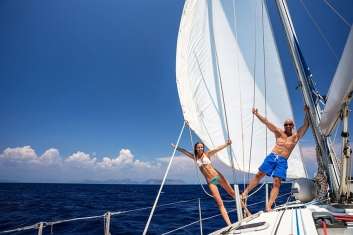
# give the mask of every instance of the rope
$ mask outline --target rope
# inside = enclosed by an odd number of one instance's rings
[[[40,223],[43,223],[43,228],[47,226],[53,226],[53,225],[62,223],[75,221],[84,220],[96,219],[99,218],[104,217],[104,215],[101,215],[97,216],[81,217],[70,219],[62,220],[51,222],[40,222],[33,225],[27,226],[20,228],[10,230],[2,231],[0,233],[1,234],[16,232],[23,231],[31,229],[37,229]]]
[[[196,60],[198,67],[198,69],[202,78],[203,82],[206,84],[204,76],[201,69],[200,63],[197,56],[195,52],[193,50],[193,54]],[[206,125],[205,126],[204,120],[201,120],[204,130],[205,129],[210,141],[211,141],[212,146],[215,147],[215,145],[209,132]],[[238,162],[236,158],[234,159],[236,164],[238,168],[236,169],[241,169]],[[218,109],[217,111],[220,113],[220,112]]]
[[[226,124],[226,128],[227,134],[228,139],[230,139],[229,128],[227,114],[227,112],[225,104],[224,93],[223,89],[222,78],[220,72],[219,66],[218,59],[217,51],[215,51],[217,67],[218,77],[219,75],[220,84],[222,99],[224,114]],[[232,165],[232,169],[234,184],[236,180],[235,173],[235,167],[233,158],[233,154],[232,147],[230,147],[230,157]]]
[[[83,220],[97,219],[98,218],[104,217],[104,215],[100,215],[98,216],[82,217],[75,218],[71,219],[61,220],[53,222],[47,222],[48,225],[52,225],[68,222]]]
[[[255,35],[255,39],[254,54],[254,66],[253,71],[254,75],[253,86],[253,107],[255,107],[256,91],[255,93],[256,83],[256,66],[257,48],[257,25],[255,22],[255,32],[254,30]],[[247,179],[249,182],[250,176],[250,167],[252,156],[253,139],[254,123],[255,118],[253,113],[252,117],[251,132],[251,137],[249,153],[249,159],[248,166]],[[255,13],[255,21],[256,23],[257,12],[257,8],[256,6]],[[245,179],[243,185],[245,186]]]
[[[326,38],[319,25],[314,18],[310,13],[306,6],[302,0],[300,0],[300,1],[302,5],[305,10],[305,11],[311,20],[318,31],[320,35],[324,40],[326,44],[329,48],[331,52],[334,56],[337,62],[339,60],[337,55],[334,50],[327,38]]]
[[[175,148],[174,148],[172,156],[170,160],[164,176],[158,193],[154,203],[153,207],[151,211],[147,222],[143,232],[143,235],[146,235],[148,230],[149,225],[151,221],[154,211],[156,207],[162,190],[166,179],[169,172],[169,171],[171,164],[176,152],[176,150],[178,146],[183,132],[186,124],[186,123],[184,120],[183,126],[180,132]]]
[[[20,228],[9,230],[1,231],[0,234],[10,233],[14,232],[18,232],[27,230],[32,229],[37,229],[38,227],[38,226],[36,223],[35,225],[27,226]]]
[[[249,195],[248,194],[248,198],[249,198],[258,192],[266,183],[263,183],[261,186],[252,193]]]
[[[264,93],[265,95],[265,116],[267,119],[267,89],[266,68],[266,54],[264,38],[264,20],[263,11],[264,13],[263,6],[264,2],[262,0],[261,7],[261,12],[262,34],[262,38],[263,58],[264,63],[263,67],[263,71],[265,87]],[[256,78],[256,58],[257,54],[256,52],[257,38],[256,34],[257,30],[256,23],[255,25],[255,42],[254,63],[254,72],[253,93],[253,107],[255,107],[255,102],[256,94],[255,90]],[[247,178],[249,179],[250,177],[250,167],[252,156],[253,139],[254,119],[254,113],[252,116],[251,134],[250,151],[249,149],[250,154],[248,166]],[[268,142],[268,131],[266,127],[265,140],[265,155],[267,154]],[[259,190],[261,189],[264,184],[262,186],[249,196],[249,197],[254,194]],[[255,20],[257,16],[257,11],[255,11]],[[244,184],[245,186],[245,181]]]
[[[162,233],[162,235],[164,235],[169,234],[182,229],[188,227],[192,225],[200,222],[200,220],[196,220],[198,221],[195,221],[186,225],[185,225],[181,227],[179,227],[176,229],[171,230],[165,233]]]
[[[220,71],[218,60],[218,55],[217,50],[215,50],[215,54],[217,67],[217,70],[219,78],[220,85],[222,98],[223,107],[225,120],[226,124],[226,128],[228,140],[230,139],[229,127],[228,123],[227,110],[225,104],[224,93],[223,88],[222,77]],[[236,180],[235,173],[235,167],[234,163],[232,147],[230,147],[230,152],[229,150],[230,155],[229,155],[231,162],[232,166],[233,180],[234,184]],[[234,4],[234,0],[233,2],[233,14],[235,15],[235,11]],[[234,20],[234,27],[235,27],[235,23],[236,21]],[[234,17],[234,18],[235,19],[235,16]]]
[[[329,8],[343,21],[350,29],[351,26],[349,22],[333,7],[327,0],[323,0],[326,5],[330,7]]]
[[[324,234],[324,235],[328,235],[327,228],[327,226],[324,219],[322,219],[321,222]]]
[[[192,225],[201,222],[198,220],[193,222],[192,222],[188,224],[177,228],[169,231],[165,233],[161,234],[164,235],[169,234],[179,230],[183,229]],[[221,214],[217,214],[203,219],[201,220],[204,221],[217,217],[222,215]],[[227,211],[227,213],[233,212],[236,210],[234,209]]]
[[[284,203],[285,207],[282,213],[281,214],[280,218],[277,223],[276,227],[275,232],[274,234],[276,235],[281,221],[283,216],[287,209],[287,205],[291,196],[291,195],[287,198],[287,200],[285,204]],[[288,193],[290,194],[292,193]]]
[[[243,105],[242,98],[242,90],[239,82],[239,99],[240,111],[240,115],[241,123],[240,121],[241,127],[242,147],[242,159],[243,165],[242,169],[245,169],[245,160],[244,145],[244,133],[243,122],[242,103]],[[235,40],[237,40],[237,33],[236,26],[237,20],[236,22],[235,5],[235,1],[233,1],[233,16],[234,24]],[[239,60],[237,56],[236,59],[236,72],[239,79]],[[234,185],[235,183],[235,173],[233,169],[233,171]],[[243,183],[245,186],[245,175],[243,175]],[[221,88],[222,90],[222,81],[220,76]],[[231,158],[233,159],[233,155],[234,157],[233,151],[231,154]],[[234,168],[234,165],[233,160],[232,161],[233,168]],[[228,131],[228,140],[229,138],[229,129]],[[223,89],[222,91],[222,99],[223,97]],[[224,106],[225,104],[223,100]],[[225,114],[226,116],[226,111]]]
[[[266,68],[266,52],[265,48],[264,33],[265,35],[264,28],[264,18],[263,14],[264,10],[263,11],[264,5],[264,1],[262,1],[262,26],[263,32],[262,36],[263,52],[263,62],[264,60],[263,71],[265,87],[264,94],[265,92],[265,116],[267,120],[267,85]],[[266,133],[265,142],[266,146],[265,151],[265,155],[267,155],[268,149],[268,129],[266,126]]]
[[[165,233],[162,233],[162,235],[170,234],[179,230],[183,229],[200,222],[200,220],[196,220],[198,221],[194,221],[186,225],[184,225],[175,229],[169,231]],[[208,217],[202,219],[201,221],[205,221],[216,217],[221,216],[221,214],[218,214]],[[248,205],[248,207],[254,206],[258,204],[264,203],[266,201],[262,201],[254,203]],[[288,193],[278,196],[278,198],[282,197],[286,195],[290,194],[292,193]],[[228,211],[226,212],[228,213],[233,212],[237,209],[233,209]],[[288,204],[288,199],[287,202]]]

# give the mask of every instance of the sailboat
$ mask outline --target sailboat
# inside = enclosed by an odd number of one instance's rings
[[[230,149],[218,153],[218,160],[237,171],[256,174],[259,166],[274,144],[273,134],[268,131],[264,125],[254,120],[251,108],[255,107],[275,124],[280,125],[287,117],[293,117],[292,109],[278,51],[265,1],[197,0],[186,0],[180,24],[177,48],[176,74],[178,93],[185,121],[197,136],[210,148],[220,145],[228,139],[232,139],[234,143]],[[353,91],[353,27],[349,25],[350,31],[326,100],[320,95],[313,82],[311,73],[302,53],[286,1],[275,0],[285,32],[291,56],[303,95],[303,103],[309,107],[310,123],[317,148],[318,174],[315,181],[307,178],[299,145],[294,149],[288,161],[288,177],[296,180],[292,187],[296,200],[278,207],[271,212],[260,212],[244,219],[242,213],[237,199],[237,208],[238,222],[211,234],[328,234],[353,234],[353,199],[349,177],[351,149],[349,145],[348,110]],[[342,134],[343,152],[335,153],[330,135],[339,122],[342,122]],[[338,155],[342,155],[342,161],[337,161]]]

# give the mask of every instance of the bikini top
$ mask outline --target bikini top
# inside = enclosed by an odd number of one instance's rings
[[[206,156],[204,154],[201,158],[197,159],[196,164],[197,162],[198,167],[201,167],[203,165],[211,164],[211,162],[209,158]]]

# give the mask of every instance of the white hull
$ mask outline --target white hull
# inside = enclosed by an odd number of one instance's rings
[[[281,207],[271,212],[259,212],[245,219],[241,222],[235,223],[229,226],[211,233],[212,235],[223,234],[240,234],[253,235],[257,234],[272,235],[288,235],[286,234],[297,235],[302,234],[311,235],[324,234],[323,224],[321,224],[321,219],[325,219],[327,233],[331,235],[336,234],[344,235],[353,234],[353,226],[352,222],[344,222],[334,219],[340,216],[353,216],[353,210],[336,209],[326,205],[308,205],[297,203]]]

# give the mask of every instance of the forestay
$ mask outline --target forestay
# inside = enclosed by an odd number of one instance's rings
[[[231,147],[234,154],[234,168],[246,172],[256,173],[266,154],[270,152],[275,142],[274,135],[258,120],[253,120],[253,115],[251,111],[253,104],[263,114],[276,125],[281,127],[285,119],[293,116],[285,82],[266,7],[262,5],[262,1],[200,0],[186,0],[180,26],[177,46],[176,73],[179,96],[185,120],[204,143],[210,148],[224,143],[228,137],[228,127],[229,129],[229,136],[233,143]],[[289,157],[288,177],[306,177],[298,146]],[[218,155],[219,159],[228,166],[232,166],[228,150],[223,150]],[[252,122],[254,126],[252,135]]]
[[[350,33],[347,39],[347,41],[338,66],[333,80],[330,87],[327,97],[327,101],[322,116],[320,123],[320,127],[325,135],[329,135],[337,120],[340,114],[341,109],[343,104],[347,101],[348,97],[353,91],[353,27],[351,27]]]

